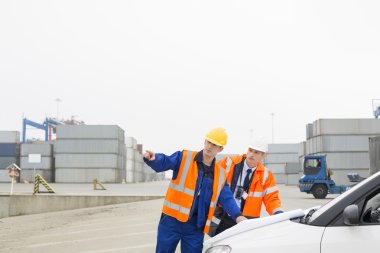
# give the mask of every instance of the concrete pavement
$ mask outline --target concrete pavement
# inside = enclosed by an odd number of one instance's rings
[[[154,252],[156,242],[157,228],[162,206],[163,199],[153,200],[73,210],[11,217],[0,219],[0,252],[22,252],[34,253],[47,251],[56,253],[65,252],[81,253],[126,252]],[[291,210],[299,208],[306,208],[326,203],[335,196],[328,195],[329,199],[317,200],[311,195],[300,193],[298,187],[279,185],[284,210]],[[154,192],[162,195],[166,190],[168,181],[129,185],[115,185],[111,187],[116,193],[120,191],[130,194],[146,194]]]

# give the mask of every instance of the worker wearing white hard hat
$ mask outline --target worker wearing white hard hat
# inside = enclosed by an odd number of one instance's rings
[[[265,141],[258,139],[250,144],[246,154],[232,157],[227,157],[219,161],[218,164],[222,166],[227,166],[227,170],[229,170],[227,181],[233,193],[236,203],[241,209],[242,214],[248,218],[256,218],[260,217],[261,209],[262,205],[264,204],[269,215],[277,214],[283,212],[281,209],[281,202],[279,196],[279,192],[276,185],[275,179],[271,171],[263,165],[262,161],[263,161],[268,150],[268,145]],[[216,230],[216,234],[220,233],[236,224],[226,212],[221,212],[221,214],[218,218],[221,220]]]

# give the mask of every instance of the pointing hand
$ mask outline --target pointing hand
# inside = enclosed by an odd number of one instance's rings
[[[147,160],[151,161],[155,160],[155,153],[152,151],[146,150],[144,154],[144,156]]]

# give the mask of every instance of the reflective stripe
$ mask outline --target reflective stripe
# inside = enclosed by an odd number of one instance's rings
[[[274,187],[270,187],[265,190],[263,194],[264,196],[273,192],[274,192],[278,190],[277,186],[272,186]]]
[[[184,187],[186,179],[190,166],[192,159],[193,152],[192,151],[188,151],[184,166],[182,171],[180,181],[178,185],[178,186],[182,187],[179,189],[184,189]]]
[[[178,211],[184,214],[189,215],[190,211],[190,209],[183,207],[177,204],[172,203],[166,200],[164,200],[164,205],[171,209],[177,210]]]
[[[248,196],[251,197],[263,197],[263,192],[251,192],[251,194],[250,192]]]
[[[179,185],[173,184],[175,183],[170,182],[169,187],[173,189],[174,190],[182,192],[188,195],[193,196],[195,191],[191,189],[183,187],[182,187]]]
[[[192,196],[194,196],[195,191],[191,189],[187,188],[185,188],[184,191],[185,194]]]
[[[178,184],[176,184],[171,181],[169,185],[169,187],[177,191],[182,192],[188,195],[193,196],[194,194],[194,190],[187,188],[184,187],[185,183],[190,166],[192,159],[193,152],[191,151],[187,151],[187,155],[182,171],[180,179]]]
[[[269,174],[269,169],[265,167],[264,168],[264,173],[263,186],[268,178]]]
[[[210,207],[215,207],[218,201],[219,196],[222,189],[221,189],[226,179],[224,176],[224,172],[223,169],[219,169],[219,179],[218,184],[217,193],[216,197],[214,201],[210,203]]]
[[[215,207],[216,207],[221,190],[224,183],[226,179],[225,176],[224,170],[220,168],[219,169],[219,178],[217,188],[217,192],[214,201],[211,201],[210,204],[210,208]],[[205,228],[208,227],[209,227],[211,223],[211,221],[213,214],[210,218],[210,214],[211,210],[209,210],[209,214],[208,214],[206,223],[204,232],[205,231],[206,233],[208,229]],[[213,196],[215,193],[214,191]],[[214,183],[215,185],[215,182]]]
[[[232,166],[232,159],[229,157],[227,157],[226,172],[227,176]]]
[[[212,222],[218,225],[220,225],[218,224],[222,221],[214,216],[212,218]]]

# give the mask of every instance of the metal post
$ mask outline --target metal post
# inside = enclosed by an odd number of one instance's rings
[[[14,194],[13,193],[14,182],[15,178],[15,175],[14,172],[11,178],[11,188],[10,195]]]
[[[26,141],[26,120],[27,119],[23,118],[23,124],[22,133],[23,131],[22,143],[25,143]]]

